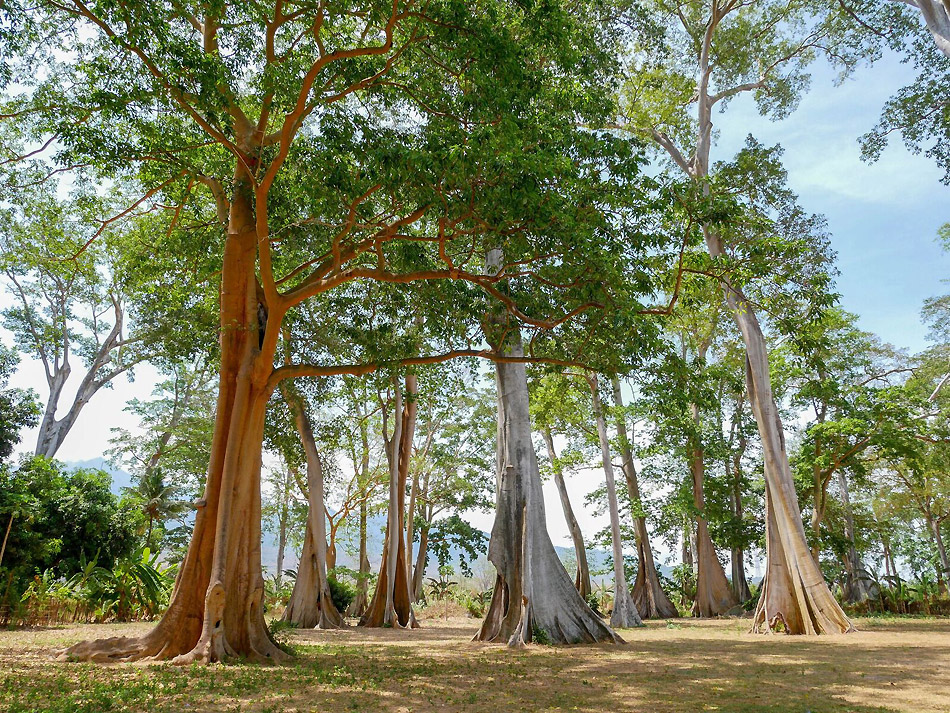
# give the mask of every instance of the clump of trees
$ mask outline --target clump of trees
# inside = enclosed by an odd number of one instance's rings
[[[851,632],[843,604],[870,606],[903,587],[900,571],[933,569],[937,595],[950,577],[947,546],[947,299],[925,305],[935,346],[913,358],[880,343],[836,304],[834,259],[823,218],[810,214],[788,186],[781,151],[750,138],[737,155],[716,160],[714,110],[747,93],[771,119],[791,113],[808,85],[808,66],[822,55],[846,73],[887,46],[911,53],[927,80],[890,103],[864,146],[873,157],[898,123],[911,146],[945,130],[945,111],[910,122],[911,102],[940,103],[946,17],[938,3],[618,2],[366,2],[354,11],[326,3],[170,4],[148,1],[122,4],[7,3],[1,10],[0,257],[13,304],[3,315],[20,351],[43,363],[45,407],[15,389],[0,393],[7,458],[20,428],[39,422],[36,458],[4,470],[7,525],[0,567],[37,601],[56,585],[111,597],[95,618],[163,615],[144,637],[83,642],[65,655],[96,661],[170,659],[177,663],[286,659],[265,623],[268,606],[296,627],[338,628],[352,616],[365,626],[416,627],[429,562],[469,572],[487,539],[465,519],[472,510],[495,510],[486,556],[494,570],[477,639],[508,644],[611,642],[646,618],[752,613],[755,630],[810,634]],[[100,474],[67,471],[52,459],[95,394],[147,361],[164,375],[151,400],[128,403],[142,429],[116,429],[111,455],[137,482],[120,500]],[[582,533],[567,484],[575,469],[594,466],[605,480],[591,499],[610,521],[603,533]],[[575,554],[571,572],[562,564],[546,524],[563,515]],[[612,597],[596,597],[590,542],[607,550]],[[265,527],[277,536],[277,572],[265,583],[260,554]],[[551,475],[562,513],[545,513],[541,479]],[[681,555],[673,582],[664,576],[657,544]],[[378,561],[370,559],[371,521],[385,519]],[[763,555],[766,574],[758,583],[746,577],[749,558]],[[65,386],[80,363],[79,385],[71,402]],[[295,571],[284,565],[289,548],[299,553]],[[447,574],[429,594],[447,595]],[[71,617],[93,616],[73,602]]]

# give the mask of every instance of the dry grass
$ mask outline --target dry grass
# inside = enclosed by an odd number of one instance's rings
[[[744,620],[658,622],[626,633],[627,646],[536,647],[521,652],[469,641],[479,623],[470,619],[431,620],[415,631],[349,629],[337,632],[297,631],[291,639],[299,655],[292,665],[272,668],[240,664],[179,668],[166,665],[96,665],[55,663],[48,658],[54,649],[83,638],[134,633],[149,625],[71,627],[33,631],[0,631],[0,711],[68,713],[116,711],[233,711],[269,713],[323,711],[645,711],[662,713],[703,711],[807,713],[950,712],[950,619],[859,620],[859,634],[813,639],[750,635]]]

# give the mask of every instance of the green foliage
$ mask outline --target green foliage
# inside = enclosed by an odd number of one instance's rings
[[[0,460],[9,458],[20,439],[20,430],[37,425],[40,410],[35,391],[16,388],[6,388],[9,379],[15,370],[20,360],[17,350],[0,345]]]
[[[52,570],[60,577],[69,577],[80,570],[90,557],[95,557],[102,568],[110,569],[116,561],[128,558],[139,546],[139,536],[143,523],[143,514],[135,504],[127,500],[120,501],[109,489],[110,477],[105,472],[83,469],[67,472],[62,464],[39,457],[24,459],[17,468],[4,467],[0,472],[0,513],[5,525],[13,518],[2,568],[13,575],[16,581],[26,582],[34,573]]]
[[[337,610],[342,613],[346,611],[348,606],[357,595],[357,590],[355,586],[344,580],[339,579],[331,574],[328,578],[328,583],[332,600]]]
[[[120,558],[109,568],[99,566],[97,558],[81,560],[79,570],[70,577],[59,576],[50,568],[36,575],[20,597],[20,605],[13,616],[7,616],[10,623],[30,625],[45,625],[79,621],[123,621],[152,620],[165,609],[174,579],[174,569],[159,563],[158,556],[145,549]]]
[[[294,655],[296,651],[290,641],[291,637],[298,627],[295,623],[286,621],[281,618],[274,618],[268,621],[268,631],[273,641],[284,651]]]
[[[458,555],[459,567],[464,576],[472,576],[471,563],[487,551],[487,535],[463,520],[456,513],[446,518],[437,521],[431,528],[429,534],[429,547],[439,563],[440,571],[447,566],[454,554]]]
[[[450,597],[458,586],[458,582],[451,580],[450,577],[454,575],[454,568],[450,565],[441,564],[439,568],[439,579],[429,578],[429,590],[431,595],[434,600],[440,601]]]

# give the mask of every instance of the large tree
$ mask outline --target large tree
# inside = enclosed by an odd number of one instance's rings
[[[269,637],[263,618],[260,560],[260,485],[261,445],[268,400],[283,378],[368,373],[387,363],[408,365],[474,354],[512,365],[558,352],[556,340],[540,338],[531,353],[480,349],[476,315],[500,308],[520,328],[542,332],[589,332],[608,308],[585,256],[598,251],[600,233],[611,226],[597,208],[620,176],[633,181],[636,167],[623,143],[577,128],[577,123],[601,123],[610,101],[603,88],[617,47],[601,5],[487,3],[476,13],[465,3],[371,2],[357,10],[294,3],[193,5],[142,0],[121,6],[75,2],[3,7],[14,57],[3,74],[24,89],[3,108],[24,135],[53,137],[57,167],[93,163],[102,175],[138,180],[142,193],[133,206],[184,205],[198,189],[212,197],[216,211],[208,220],[224,233],[220,279],[220,377],[215,427],[204,497],[199,501],[192,541],[163,621],[143,637],[79,644],[67,655],[97,660],[153,658],[208,662],[236,655],[269,662],[287,657]],[[284,317],[310,300],[322,310],[335,301],[364,304],[372,282],[400,285],[430,306],[450,301],[469,305],[462,322],[443,324],[423,355],[408,347],[375,354],[354,348],[352,361],[275,365]],[[488,274],[484,269],[484,241],[505,246],[506,261]],[[545,287],[538,293],[501,290],[505,281]],[[428,295],[417,291],[426,280],[435,284]],[[209,238],[193,246],[199,251],[215,243]],[[355,310],[346,325],[360,329]]]
[[[713,165],[714,109],[725,107],[730,99],[744,93],[753,93],[761,112],[780,118],[793,109],[807,81],[806,66],[821,51],[850,67],[860,56],[841,29],[843,10],[826,12],[816,3],[788,3],[775,0],[660,0],[648,3],[649,17],[662,29],[662,46],[635,56],[626,93],[628,108],[620,127],[651,139],[673,168],[695,185],[698,195],[713,204],[731,193],[716,186],[719,172]],[[770,240],[768,229],[757,236],[743,235],[744,222],[726,221],[716,208],[700,216],[703,238],[710,260],[707,272],[716,278],[746,346],[748,398],[760,432],[765,466],[767,510],[767,573],[753,626],[758,630],[780,627],[791,633],[847,632],[853,628],[832,595],[808,549],[785,444],[782,423],[770,380],[768,348],[748,282],[734,266],[745,257],[764,258],[768,244],[774,249],[781,241]],[[783,267],[778,254],[765,258],[776,268]]]

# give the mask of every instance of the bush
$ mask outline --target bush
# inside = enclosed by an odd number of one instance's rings
[[[600,604],[597,598],[592,591],[586,595],[585,600],[588,605],[594,612],[600,616],[604,616],[603,615],[600,609]]]
[[[338,580],[332,575],[328,577],[328,583],[332,601],[337,610],[342,613],[346,611],[349,605],[356,596],[357,592],[356,588],[348,582]]]
[[[5,624],[48,625],[79,621],[88,622],[152,620],[164,611],[174,580],[174,571],[158,562],[158,557],[145,548],[132,556],[119,559],[111,568],[100,567],[96,560],[80,560],[81,570],[68,579],[57,575],[52,568],[34,577],[19,599],[19,603],[5,614]]]
[[[275,618],[270,621],[268,625],[268,629],[271,636],[276,645],[285,652],[293,654],[294,650],[290,642],[290,636],[297,627],[294,623]]]

